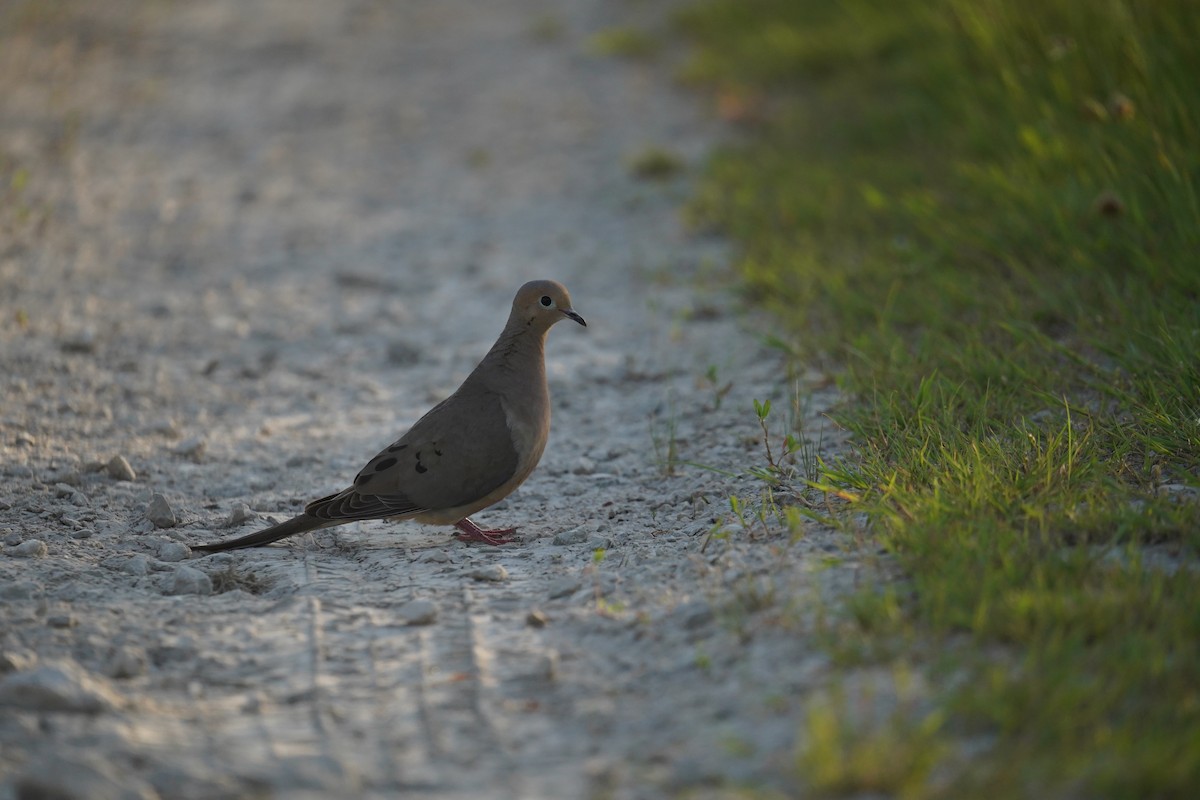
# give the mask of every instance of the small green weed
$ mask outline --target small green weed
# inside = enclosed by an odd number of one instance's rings
[[[683,159],[675,153],[660,147],[652,146],[644,149],[633,156],[629,160],[629,169],[634,177],[645,180],[665,180],[674,176],[682,171],[685,166]]]
[[[657,55],[660,49],[660,42],[649,33],[635,28],[625,27],[614,27],[595,34],[589,41],[589,49],[597,55],[622,57],[642,60],[652,58]]]
[[[655,456],[655,460],[664,476],[674,476],[680,462],[678,435],[678,417],[674,396],[668,396],[666,403],[667,411],[665,423],[657,413],[651,416],[649,422],[651,440]]]

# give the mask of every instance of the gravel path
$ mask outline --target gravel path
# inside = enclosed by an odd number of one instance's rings
[[[807,711],[834,674],[806,613],[856,580],[860,566],[831,533],[809,524],[798,537],[732,520],[730,493],[758,505],[764,484],[746,471],[766,464],[752,399],[773,398],[776,427],[798,384],[814,435],[834,395],[818,379],[790,380],[722,283],[723,244],[685,231],[678,218],[690,177],[721,132],[694,97],[670,84],[668,60],[638,65],[590,55],[588,38],[611,25],[661,25],[659,5],[604,2],[227,0],[187,3],[0,4],[0,378],[0,797],[296,797],[531,798],[715,796],[737,784],[796,790],[795,744]],[[590,327],[557,326],[547,348],[555,424],[542,466],[517,494],[477,518],[483,525],[520,527],[521,545],[491,549],[455,543],[449,529],[377,523],[344,526],[269,548],[191,559],[186,545],[251,531],[345,485],[361,465],[464,377],[501,329],[514,288],[534,276],[563,280]],[[667,181],[638,181],[627,162],[652,144],[677,152],[688,169]]]

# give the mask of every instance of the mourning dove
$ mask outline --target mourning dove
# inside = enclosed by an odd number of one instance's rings
[[[508,543],[515,529],[485,530],[473,523],[469,516],[500,501],[524,482],[536,466],[546,445],[550,424],[550,407],[543,352],[547,333],[556,322],[568,318],[586,327],[584,319],[572,309],[567,288],[549,279],[524,284],[516,294],[507,323],[493,347],[454,393],[432,408],[401,437],[376,455],[358,474],[349,488],[308,504],[302,514],[277,525],[239,538],[192,548],[205,553],[265,545],[302,532],[368,519],[408,519],[427,524],[454,524],[459,539],[497,545]]]

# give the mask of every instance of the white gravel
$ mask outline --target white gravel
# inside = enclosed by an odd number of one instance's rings
[[[798,792],[793,754],[811,697],[836,675],[807,623],[814,605],[856,582],[861,565],[834,533],[810,525],[793,539],[773,524],[730,525],[729,494],[756,508],[765,485],[745,472],[764,463],[752,399],[773,398],[778,426],[795,386],[810,400],[801,419],[815,438],[834,395],[818,377],[794,379],[760,337],[766,321],[739,311],[723,270],[725,244],[684,228],[679,211],[697,169],[722,133],[696,98],[671,82],[672,58],[636,65],[591,55],[588,38],[611,25],[662,25],[665,4],[525,1],[221,0],[181,4],[67,1],[0,31],[0,175],[19,190],[0,207],[0,393],[0,701],[0,796],[161,797],[661,798],[740,785]],[[330,529],[270,547],[180,562],[188,545],[257,529],[346,484],[363,462],[461,381],[500,330],[514,288],[535,276],[563,280],[590,327],[553,330],[547,351],[555,424],[544,462],[520,492],[478,517],[481,525],[519,528],[520,544],[496,548],[458,544],[447,529],[373,523]],[[640,182],[628,173],[629,158],[651,144],[677,152],[688,169],[666,182]],[[711,369],[732,388],[722,398],[705,377]],[[825,446],[841,441],[825,423]]]

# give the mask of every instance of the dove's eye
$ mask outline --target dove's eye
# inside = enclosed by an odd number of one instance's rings
[[[541,296],[540,302],[543,307],[550,307],[553,303],[552,299],[548,296]]]

